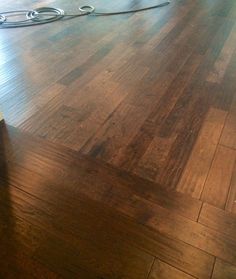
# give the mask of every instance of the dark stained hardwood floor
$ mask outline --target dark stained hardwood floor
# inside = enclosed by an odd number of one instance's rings
[[[56,278],[101,279],[236,279],[236,4],[236,0],[172,0],[171,4],[162,8],[139,13],[105,17],[90,16],[27,28],[0,29],[0,107],[6,121],[0,123],[0,279]],[[28,0],[17,1],[1,0],[0,11],[45,6],[54,6],[73,12],[82,4],[92,4],[100,11],[122,10],[154,5],[165,0],[122,0],[118,1],[98,0],[83,1],[47,0],[38,1]]]

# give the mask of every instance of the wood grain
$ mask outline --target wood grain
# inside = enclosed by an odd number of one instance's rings
[[[47,146],[49,152],[45,153],[46,143],[43,144],[44,148],[39,145],[35,148],[35,141],[31,142],[32,149],[25,153],[16,152],[14,156],[17,163],[22,165],[23,167],[50,179],[55,179],[55,174],[59,183],[65,190],[69,187],[61,183],[70,179],[70,188],[74,195],[78,194],[82,194],[95,201],[98,201],[110,207],[114,208],[123,214],[153,229],[158,232],[163,233],[172,238],[175,238],[202,249],[216,256],[222,257],[230,262],[234,263],[235,257],[233,246],[236,246],[233,239],[227,237],[208,228],[168,210],[151,200],[147,200],[133,192],[124,189],[116,183],[109,183],[106,187],[104,172],[95,179],[93,174],[98,171],[91,169],[91,163],[77,157],[72,160],[70,153],[61,155],[53,149],[52,145]],[[64,157],[65,155],[70,166],[70,170],[65,169],[66,166]],[[19,175],[15,181],[19,181],[20,177]],[[29,141],[26,148],[30,148]],[[43,158],[41,152],[45,152]],[[224,249],[224,254],[220,253]],[[39,163],[41,166],[39,169]]]
[[[235,33],[236,0],[200,0],[177,0],[164,7],[131,14],[104,17],[86,16],[28,28],[1,29],[0,58],[0,105],[5,121],[0,123],[0,228],[1,242],[0,278],[115,278],[196,278],[203,279],[233,277],[236,263],[235,218],[236,208],[236,113],[236,85],[235,81],[236,63]],[[1,10],[7,10],[51,6],[60,7],[67,12],[75,12],[78,7],[78,1],[45,0],[41,1],[24,0],[20,1],[1,0]],[[107,1],[91,0],[89,4],[94,5],[97,11],[116,11],[140,8],[163,2],[159,0],[133,0]]]
[[[188,194],[196,198],[200,198],[205,183],[207,178],[208,173],[210,169],[211,165],[222,131],[226,117],[227,113],[223,111],[211,108],[209,111],[202,128],[197,139],[197,141],[193,149],[190,157],[183,173],[177,187],[178,191]]]
[[[177,1],[164,8],[133,15],[112,17],[86,18],[37,27],[37,29],[3,31],[4,35],[2,48],[5,52],[3,61],[2,84],[0,98],[8,123],[18,126],[28,132],[90,155],[159,183],[168,188],[176,189],[204,121],[210,105],[217,106],[228,111],[234,94],[233,79],[235,54],[233,45],[235,24],[226,18],[235,7],[231,0],[224,6],[218,1],[208,7],[192,1]],[[139,6],[144,6],[150,3],[144,0],[140,3],[121,1],[117,3],[106,3],[106,9],[122,9]],[[215,68],[223,73],[213,89],[205,80]],[[162,148],[156,148],[155,140],[161,140],[167,153],[162,156]],[[64,8],[70,10],[76,5],[75,1],[66,4]],[[147,160],[153,147],[157,155]],[[95,6],[101,4],[97,1],[93,0]],[[220,11],[226,9],[225,14]]]
[[[236,118],[236,99],[235,97],[227,119],[220,142],[221,144],[231,148],[236,149],[236,126],[235,122]]]
[[[97,244],[111,246],[110,251],[118,250],[111,244],[105,244],[108,236],[109,240],[112,230],[118,231],[111,242],[127,242],[155,257],[159,258],[179,269],[200,278],[208,278],[213,264],[213,256],[201,250],[176,239],[171,239],[167,227],[163,230],[159,226],[152,231],[144,226],[155,212],[160,218],[164,214],[163,225],[171,211],[165,211],[163,207],[157,205],[157,199],[147,195],[147,199],[141,198],[144,182],[140,186],[140,192],[134,190],[139,184],[135,183],[132,191],[133,176],[120,172],[113,176],[111,172],[112,168],[105,165],[98,168],[97,162],[77,154],[63,147],[56,146],[46,141],[22,134],[11,128],[8,134],[4,133],[4,144],[6,148],[5,159],[2,151],[1,163],[6,165],[0,172],[1,194],[3,219],[9,223],[9,237],[19,226],[19,242],[24,241],[25,237],[21,232],[26,230],[31,232],[27,237],[33,236],[34,241],[26,238],[22,245],[28,244],[30,250],[32,241],[38,246],[38,242],[44,245],[36,256],[44,265],[49,262],[49,268],[54,272],[61,274],[67,274],[58,267],[59,258],[49,250],[56,249],[48,244],[55,243],[47,232],[54,234],[67,242],[72,238],[71,234],[85,237],[87,245]],[[80,274],[80,263],[70,260],[65,267],[69,275],[74,271],[71,265],[77,266],[74,272]],[[64,246],[60,245],[62,250],[54,253],[75,254],[69,244]],[[159,197],[164,201],[162,205],[170,208],[170,201],[162,199],[166,196],[162,190]],[[95,248],[91,249],[80,244],[81,249],[89,250],[91,255],[99,252]],[[12,215],[25,221],[23,225],[17,223],[17,227],[13,226],[15,221]],[[101,229],[102,216],[107,216],[109,211],[109,216],[103,224],[103,229]],[[117,210],[124,215],[130,217],[129,221],[117,214]],[[130,188],[123,188],[125,181],[130,184]],[[193,199],[189,197],[189,205],[191,209]],[[189,223],[184,217],[183,226]],[[41,240],[36,234],[46,236]],[[45,250],[51,259],[45,258]],[[112,272],[113,268],[110,265],[106,267]],[[173,226],[173,221],[168,221],[169,226]],[[100,259],[108,263],[105,256]],[[27,226],[34,223],[32,230]],[[96,267],[92,265],[91,270],[96,271]],[[34,228],[41,228],[37,233]],[[132,257],[136,257],[138,249]],[[91,266],[86,261],[85,266]],[[151,182],[145,185],[154,185]],[[119,187],[119,179],[122,179]],[[180,202],[187,204],[181,199]],[[180,193],[175,193],[181,197]],[[84,260],[80,257],[80,262]]]
[[[234,26],[224,45],[218,58],[214,65],[213,69],[209,74],[207,77],[207,80],[214,83],[221,83],[228,65],[230,61],[234,51],[235,51],[235,47],[234,42],[236,38],[235,31],[235,26]]]
[[[233,170],[233,171],[230,187],[230,188],[226,205],[226,207],[225,209],[230,212],[235,213],[236,213],[236,163]]]
[[[224,208],[225,206],[229,190],[234,166],[236,157],[236,151],[226,147],[222,146],[218,146],[212,165],[201,196],[201,200],[205,201],[220,208]]]
[[[159,260],[156,260],[152,268],[152,270],[150,276],[147,278],[152,279],[166,279],[170,278],[175,279],[191,279],[195,278],[191,276],[178,270]]]
[[[217,260],[215,266],[214,271],[212,277],[214,279],[234,279],[236,276],[236,267],[229,264],[223,261],[219,260]]]
[[[204,204],[201,211],[200,216],[198,221],[202,224],[228,235],[234,238],[234,237],[236,233],[236,217],[234,214],[230,213],[218,208],[205,203]]]
[[[81,176],[81,181],[84,185],[91,183],[91,187],[94,187],[93,193],[97,192],[98,195],[102,196],[111,190],[111,187],[118,191],[119,195],[129,196],[136,195],[146,199],[161,206],[172,210],[176,209],[179,214],[188,217],[189,219],[196,220],[199,214],[201,206],[201,202],[197,200],[179,193],[166,191],[161,185],[155,184],[121,170],[118,170],[107,164],[101,163],[75,152],[71,151],[70,149],[55,145],[49,142],[23,134],[12,127],[2,125],[2,143],[5,148],[2,151],[6,159],[18,163],[22,166],[34,172],[55,179],[54,173],[57,172],[62,179],[70,178],[74,177],[74,183],[78,182],[78,177]],[[8,174],[17,175],[15,179],[20,179],[20,174],[15,173],[9,167]],[[100,179],[102,179],[102,186]]]

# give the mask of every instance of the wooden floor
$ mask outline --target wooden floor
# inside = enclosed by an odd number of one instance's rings
[[[236,279],[236,273],[236,0],[172,0],[171,4],[162,8],[141,13],[108,17],[86,17],[23,29],[0,29],[0,104],[6,122],[0,124],[0,279],[14,278],[143,279]],[[16,1],[1,0],[0,10],[53,6],[75,12],[79,4],[92,4],[100,11],[114,11],[153,5],[163,0],[121,0],[117,1],[99,0],[82,1],[48,0],[37,1],[29,0]]]

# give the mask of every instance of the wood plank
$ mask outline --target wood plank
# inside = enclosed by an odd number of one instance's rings
[[[0,223],[1,231],[1,247],[6,253],[10,247],[9,241],[13,242],[11,251],[14,255],[14,250],[19,251],[22,247],[28,256],[36,258],[51,270],[66,278],[96,278],[106,276],[112,278],[116,278],[117,276],[131,278],[145,278],[150,270],[153,261],[153,257],[145,252],[118,239],[115,235],[105,238],[100,234],[101,239],[97,234],[97,242],[81,237],[83,229],[83,235],[87,233],[86,229],[81,226],[81,216],[76,214],[80,224],[76,226],[76,215],[71,220],[71,215],[66,212],[65,207],[62,207],[63,214],[58,209],[54,213],[54,221],[52,224],[51,206],[47,210],[47,205],[41,200],[32,198],[28,195],[18,195],[19,191],[14,193],[14,189],[5,192],[1,191],[1,219]],[[5,198],[12,194],[11,203]],[[93,220],[87,228],[91,231]],[[102,231],[101,223],[97,217],[100,227]],[[70,222],[65,224],[65,219]],[[7,185],[1,184],[1,188]],[[40,211],[40,206],[44,209]]]
[[[220,208],[224,208],[226,203],[230,185],[232,175],[236,157],[236,151],[226,147],[219,145],[216,151],[216,153],[207,179],[201,196],[201,200],[207,202]]]
[[[89,32],[94,35],[93,45],[98,48],[109,42],[108,36],[111,41],[114,36],[120,37],[114,32],[107,34],[108,29],[114,26],[118,27],[122,26],[126,28],[124,21],[119,22],[119,20],[109,20],[111,24],[105,25],[109,28],[101,27],[103,24],[102,18],[96,25],[96,29],[92,28],[93,22],[83,21],[76,26],[74,24],[69,28],[67,24],[57,24],[55,28],[51,28],[49,25],[44,27],[44,32],[37,31],[37,39],[31,40],[30,38],[24,42],[24,49],[27,49],[28,58],[27,63],[31,63],[35,65],[35,68],[31,67],[31,71],[35,73],[34,78],[34,83],[27,87],[27,93],[28,99],[22,98],[18,103],[18,108],[12,101],[10,106],[9,96],[13,97],[11,94],[14,94],[14,100],[15,102],[17,100],[16,93],[23,89],[18,87],[16,88],[15,93],[11,89],[10,84],[4,88],[6,95],[5,93],[8,103],[3,105],[7,105],[9,110],[13,112],[12,107],[19,112],[19,105],[23,106],[28,100],[30,95],[39,93],[39,89],[43,90],[64,75],[71,71],[71,68],[76,67],[84,59],[86,60],[89,55],[94,52],[94,48],[88,48],[87,45],[82,46],[77,44],[87,41],[81,33],[85,31],[97,29],[98,32]],[[56,43],[58,44],[57,48],[52,50],[52,44],[51,35],[56,33],[57,37],[58,37]],[[49,37],[49,40],[44,40],[44,48],[41,44],[42,40],[42,35]],[[18,76],[16,83],[20,83],[20,77]],[[74,53],[77,52],[76,59],[74,59]],[[8,68],[10,68],[13,64],[9,63]],[[74,3],[68,6],[73,8]],[[63,56],[58,54],[63,52]],[[53,32],[45,32],[49,30]],[[68,51],[67,47],[71,47]],[[49,51],[51,55],[47,55]],[[31,103],[27,103],[30,107]],[[63,64],[63,67],[58,66]],[[71,32],[65,32],[69,30]],[[76,36],[72,36],[73,33]],[[22,43],[21,39],[19,43]],[[40,61],[40,63],[35,63]],[[17,122],[18,126],[19,122]]]
[[[214,63],[220,50],[223,46],[223,43],[216,46],[215,41],[218,41],[220,37],[222,41],[226,40],[232,26],[224,22],[218,29],[216,36],[209,42],[210,46],[207,52],[206,59],[203,59],[193,76],[189,84],[182,94],[174,108],[169,115],[167,120],[163,124],[162,132],[167,136],[174,133],[178,134],[176,141],[172,147],[169,158],[166,163],[163,173],[157,179],[157,181],[169,187],[176,188],[189,155],[193,147],[211,102],[211,96],[209,95],[208,84],[203,81],[210,68]],[[203,44],[203,50],[207,46]],[[220,22],[216,23],[220,25]]]
[[[205,6],[195,2],[183,0],[175,2],[161,9],[151,10],[133,15],[93,18],[87,17],[38,27],[34,32],[31,28],[24,30],[2,30],[2,41],[1,48],[4,54],[1,58],[2,69],[1,76],[1,100],[7,121],[23,128],[28,131],[77,150],[84,146],[85,154],[95,148],[97,157],[129,171],[134,171],[154,137],[166,139],[171,133],[177,140],[168,146],[169,150],[166,160],[161,159],[164,171],[159,171],[158,159],[155,165],[157,180],[164,186],[175,189],[196,140],[209,104],[227,110],[231,104],[234,86],[234,65],[235,55],[232,44],[234,36],[235,23],[227,18],[235,7],[233,2],[222,5],[218,0]],[[205,79],[215,66],[219,64],[224,75],[221,86],[210,89]],[[106,3],[106,8],[111,10],[140,5],[122,0],[115,3]],[[141,165],[144,173],[148,179],[149,171],[145,171],[145,165],[148,161],[151,145]],[[147,128],[149,116],[160,116],[159,125],[153,123]],[[72,10],[77,2],[73,0],[65,4],[65,10]],[[162,157],[162,147],[158,152],[154,142],[153,146],[158,158]],[[84,116],[83,121],[75,121],[80,115]],[[116,111],[122,100],[124,106]],[[96,7],[100,5],[97,0],[93,0]],[[148,1],[144,0],[143,5],[148,5]],[[194,133],[186,133],[190,128]],[[40,4],[31,3],[32,7]],[[96,137],[103,138],[100,142]],[[156,179],[150,174],[150,179]]]
[[[70,84],[80,76],[83,74],[86,74],[86,71],[98,63],[112,50],[113,46],[110,44],[107,45],[100,49],[91,56],[88,59],[85,63],[78,67],[74,69],[62,78],[59,82],[60,83],[66,86],[67,86]]]
[[[192,276],[180,271],[177,269],[159,260],[155,260],[152,270],[148,278],[151,279],[170,279],[168,278],[175,279],[192,279],[195,277],[192,277]]]
[[[174,135],[167,138],[159,135],[159,131],[160,127],[165,120],[176,103],[179,97],[183,92],[200,62],[202,57],[199,55],[192,54],[188,59],[174,79],[161,99],[157,107],[155,107],[143,124],[140,130],[127,147],[120,161],[121,161],[120,165],[145,178],[153,180],[160,174],[164,166],[165,160],[177,135]]]
[[[225,125],[220,142],[220,144],[221,144],[228,147],[236,149],[236,95],[235,95],[231,109],[230,109],[228,117],[226,121]]]
[[[208,75],[206,79],[207,79],[207,81],[215,83],[221,83],[225,73],[228,65],[230,62],[232,56],[235,49],[235,45],[234,43],[236,38],[235,25],[234,25],[223,47],[219,56],[214,65],[213,69]]]
[[[210,167],[217,147],[227,114],[226,112],[217,109],[211,108],[208,113],[202,127],[190,157],[183,173],[177,187],[178,191],[188,194],[196,198],[200,198]]]
[[[231,181],[229,193],[225,209],[230,212],[235,213],[236,213],[236,164],[235,164]]]
[[[235,94],[236,50],[234,45],[235,35],[236,2],[232,0],[196,1],[180,0],[162,8],[133,14],[108,17],[83,17],[30,28],[1,30],[0,102],[5,121],[51,141],[18,135],[9,128],[0,135],[0,209],[1,258],[6,259],[5,263],[0,262],[0,277],[25,278],[56,278],[61,275],[65,278],[147,278],[154,258],[160,263],[156,269],[166,277],[188,277],[210,279],[215,257],[217,258],[214,275],[218,278],[230,277],[236,263],[236,242],[233,236],[235,228],[234,220],[236,192],[235,173]],[[76,0],[67,1],[62,4],[60,0],[29,1],[1,0],[2,9],[55,5],[71,12],[78,6]],[[123,10],[150,6],[150,0],[134,1],[106,1],[106,11]],[[203,198],[222,209],[204,205],[199,221],[203,223],[197,223],[202,202],[190,196],[200,198],[203,191]],[[90,0],[99,12],[101,8],[100,0]],[[176,187],[187,195],[173,191]],[[221,132],[220,145],[216,149]]]
[[[75,236],[78,234],[76,242],[78,242],[80,238],[88,240],[95,247],[103,245],[111,241],[117,243],[120,247],[127,246],[131,244],[146,252],[159,258],[182,270],[192,274],[200,278],[208,278],[213,264],[213,257],[196,248],[178,241],[169,239],[169,238],[149,230],[143,226],[123,217],[107,207],[101,205],[91,201],[82,195],[76,194],[63,188],[59,185],[52,181],[48,181],[43,177],[31,173],[18,167],[19,171],[26,178],[24,182],[22,179],[10,179],[7,183],[9,186],[6,192],[1,191],[1,196],[2,204],[9,204],[7,196],[11,195],[12,212],[16,215],[30,222],[36,226],[46,227],[48,232],[54,232],[68,240],[72,238],[71,233]],[[32,195],[26,194],[25,190],[32,193]],[[1,180],[1,186],[6,184],[2,184],[5,180]],[[31,184],[28,183],[30,178]]]
[[[206,98],[204,101],[199,99],[191,98],[190,104],[188,104],[185,113],[184,112],[184,104],[189,102],[184,98],[178,102],[172,113],[173,113],[171,118],[178,119],[176,123],[171,124],[169,132],[172,134],[177,133],[176,139],[171,147],[170,151],[164,166],[162,173],[156,177],[156,182],[157,182],[169,189],[176,189],[178,183],[195,143],[197,136],[198,135],[202,125],[202,122],[206,115],[208,110],[207,92],[204,86],[200,90],[205,93]],[[198,89],[193,95],[197,96],[199,93]],[[187,94],[188,96],[190,92],[188,88]]]
[[[232,24],[228,22],[220,22],[214,37],[209,43],[208,41],[207,54],[203,60],[192,78],[189,86],[185,90],[175,107],[169,115],[167,125],[163,124],[163,131],[166,130],[165,135],[166,136],[177,132],[178,135],[171,149],[170,154],[163,172],[160,176],[156,178],[158,182],[165,186],[175,189],[181,176],[189,155],[194,145],[204,119],[212,101],[212,96],[209,91],[208,85],[205,81],[205,77],[211,67],[215,62],[223,46],[226,39],[232,28]]]
[[[107,71],[104,71],[85,86],[75,87],[75,89],[70,89],[70,94],[65,98],[64,105],[62,105],[63,98],[59,98],[61,102],[56,107],[49,104],[41,112],[34,115],[28,120],[19,126],[26,131],[54,142],[62,144],[73,149],[78,150],[82,147],[104,122],[107,118],[119,104],[133,89],[124,91],[124,84],[127,79],[127,76],[132,74],[133,78],[133,82],[129,78],[129,87],[130,87],[139,80],[141,84],[143,75],[147,72],[147,68],[143,67],[133,66],[131,70],[129,65],[129,70],[121,76],[120,80],[116,82],[112,74]],[[122,48],[119,46],[117,48],[120,52]],[[64,90],[65,95],[68,90]],[[56,103],[54,99],[52,103]]]
[[[21,133],[12,127],[3,125],[1,130],[2,138],[2,145],[4,148],[1,152],[9,160],[15,162],[32,170],[53,178],[55,171],[64,177],[76,176],[86,183],[93,183],[100,194],[105,193],[112,187],[125,197],[134,195],[137,195],[169,209],[174,210],[180,214],[193,220],[197,220],[201,206],[201,202],[197,200],[177,192],[167,191],[158,184],[152,183],[133,175],[131,175],[124,171],[116,169],[110,166],[86,157],[61,146],[56,146],[43,140],[32,137]],[[9,168],[9,173],[15,173]],[[28,163],[31,159],[31,164]]]
[[[228,235],[233,238],[235,237],[236,233],[236,216],[233,214],[220,209],[206,203],[204,203],[199,218],[199,222],[204,225],[211,228]]]
[[[59,183],[70,179],[70,186],[74,194],[82,194],[92,199],[92,200],[101,202],[105,205],[112,207],[135,220],[148,226],[158,232],[166,234],[170,237],[175,238],[202,249],[213,255],[222,257],[230,262],[234,262],[236,249],[232,249],[236,244],[233,240],[213,230],[209,229],[202,225],[185,218],[137,195],[133,194],[129,194],[111,183],[108,188],[104,182],[104,174],[99,180],[89,176],[88,173],[93,173],[88,162],[80,160],[76,168],[76,161],[70,162],[70,166],[74,165],[75,169],[71,168],[71,171],[65,169],[65,160],[63,160],[60,167],[60,160],[54,160],[57,158],[62,158],[62,155],[51,154],[54,164],[43,156],[41,160],[39,150],[34,156],[31,150],[25,157],[21,157],[21,163],[25,167],[50,179],[55,179],[55,173]],[[86,169],[82,169],[82,164],[87,165]],[[45,155],[51,153],[45,153],[45,143],[43,153]],[[33,147],[35,151],[40,148]],[[225,254],[220,253],[223,249]],[[96,181],[97,183],[96,188],[94,182]],[[65,192],[68,186],[65,186]],[[41,166],[39,169],[39,161]],[[172,229],[174,225],[175,230]],[[81,175],[79,171],[81,169]]]
[[[19,136],[16,140],[20,146],[24,146],[29,148],[29,152],[24,156],[18,152],[15,152],[15,156],[7,157],[8,162],[5,168],[1,168],[0,180],[3,184],[1,195],[3,201],[12,204],[15,212],[27,221],[31,220],[36,225],[42,221],[53,230],[52,225],[63,231],[67,228],[71,231],[75,232],[76,226],[80,226],[78,230],[79,235],[88,238],[89,236],[89,241],[96,241],[101,231],[101,239],[109,237],[113,228],[117,231],[117,223],[121,226],[116,235],[122,236],[122,242],[127,241],[147,252],[159,258],[181,270],[194,275],[199,278],[208,278],[213,264],[213,257],[202,251],[178,240],[173,240],[157,232],[153,232],[142,226],[132,221],[126,222],[117,220],[117,209],[121,208],[126,199],[130,200],[129,196],[114,183],[114,179],[109,181],[109,188],[106,187],[106,178],[103,171],[98,177],[87,178],[97,170],[92,167],[91,162],[82,161],[74,152],[63,152],[64,148],[59,148],[55,150],[55,145],[46,144],[47,142],[36,139],[25,141],[24,145],[19,142]],[[136,218],[132,213],[133,218],[145,221],[151,212],[148,210],[142,211],[147,205],[136,207],[134,202],[135,210],[138,214]],[[110,210],[107,205],[114,207],[115,212],[111,213],[109,218],[104,221],[104,230],[101,230],[100,223],[102,216],[106,216]],[[78,164],[71,174],[65,169],[68,164],[71,168],[76,162],[75,158],[79,159]],[[94,201],[100,201],[103,205],[104,209],[102,210],[94,206]],[[78,172],[80,169],[85,176],[83,179],[78,178]],[[114,192],[111,187],[113,185],[117,192],[117,199],[113,197]],[[8,161],[18,157],[16,165]],[[93,218],[98,222],[92,222],[93,225],[86,223]],[[82,220],[84,220],[86,229],[81,228]],[[92,212],[95,217],[88,216],[86,212]],[[16,146],[12,137],[10,143]],[[87,200],[86,196],[92,199],[92,203]],[[65,226],[58,225],[56,221],[60,224],[66,222]],[[33,171],[26,170],[28,169],[36,170],[40,175]],[[30,144],[34,147],[30,151]],[[79,212],[81,212],[81,217],[78,217]],[[124,205],[122,210],[126,211]],[[70,218],[64,215],[69,214]],[[18,164],[25,165],[20,167]],[[39,143],[35,145],[39,140],[41,145]],[[88,167],[84,169],[83,165]],[[41,166],[39,169],[39,161]],[[18,155],[22,160],[20,161]]]
[[[165,65],[165,67],[159,68],[161,79],[156,81],[155,77],[157,73],[157,68],[152,69],[144,78],[143,81],[149,80],[146,90],[147,93],[140,95],[139,86],[133,94],[127,97],[104,124],[90,141],[82,148],[82,152],[111,163],[116,166],[122,166],[124,161],[125,169],[127,164],[126,155],[127,149],[132,151],[134,145],[132,142],[133,138],[142,131],[145,121],[152,112],[157,110],[157,108],[161,108],[163,103],[169,102],[170,108],[172,107],[176,99],[176,96],[172,96],[174,91],[169,90],[167,96],[163,95],[169,87],[173,88],[178,79],[179,86],[184,83],[183,80],[188,80],[189,76],[195,68],[199,60],[199,56],[193,56],[191,60],[190,58],[192,51],[191,47],[187,46],[187,41],[185,47],[178,50],[178,56],[176,53],[170,52],[172,59],[167,55]],[[171,67],[171,62],[177,65],[174,71],[164,71],[166,68]],[[188,61],[186,68],[189,68],[189,73],[185,68],[182,72],[181,70],[184,66],[186,61]],[[183,76],[181,80],[177,76],[180,71]],[[128,119],[136,119],[136,122],[129,122]],[[182,88],[180,88],[176,95],[181,93]],[[152,81],[149,78],[153,75]],[[169,94],[173,98],[168,98]],[[154,92],[160,92],[158,95]],[[183,56],[183,60],[179,58]],[[129,145],[132,147],[129,149]]]
[[[212,279],[235,279],[236,275],[236,266],[233,266],[228,263],[218,259],[217,258],[214,270],[212,277]]]
[[[173,136],[169,138],[164,138],[156,136],[153,139],[150,143],[148,147],[142,157],[139,161],[137,165],[133,170],[134,173],[140,176],[150,180],[155,181],[156,177],[162,172],[164,167],[165,167],[165,163],[173,143],[177,136]]]
[[[1,278],[9,278],[30,279],[34,278],[35,279],[39,278],[56,279],[61,279],[62,277],[55,273],[51,271],[39,262],[26,255],[25,251],[20,250],[16,251],[16,250],[7,251],[7,253],[4,249],[3,251],[4,247],[2,245],[0,254],[1,258],[0,265],[0,274]],[[9,247],[7,248],[10,248],[10,244]]]

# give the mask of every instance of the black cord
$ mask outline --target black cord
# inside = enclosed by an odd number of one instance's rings
[[[56,8],[48,7],[44,7],[38,8],[34,10],[16,10],[4,12],[0,12],[0,28],[12,28],[32,26],[37,25],[44,24],[59,20],[68,18],[70,19],[82,16],[90,15],[93,16],[108,16],[126,14],[131,13],[135,13],[139,12],[158,8],[163,7],[170,4],[170,1],[168,1],[163,3],[152,6],[131,10],[112,12],[96,12],[94,7],[90,5],[86,5],[79,7],[80,13],[78,14],[68,14],[64,12],[64,10]],[[12,17],[18,15],[23,15],[27,16],[25,20],[9,21],[9,17]],[[46,15],[49,18],[45,18]]]

